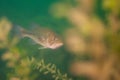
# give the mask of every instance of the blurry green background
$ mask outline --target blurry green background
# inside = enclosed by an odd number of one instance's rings
[[[45,17],[49,19],[49,15],[48,10],[50,6],[55,0],[34,0],[36,1],[32,0],[25,0],[27,1],[21,0],[17,0],[19,1],[13,0],[1,0],[0,3],[0,14],[1,12],[0,16],[5,16],[9,18],[11,20],[16,23],[20,23],[25,24],[32,21],[40,19],[39,20],[42,18],[43,19],[42,17]]]

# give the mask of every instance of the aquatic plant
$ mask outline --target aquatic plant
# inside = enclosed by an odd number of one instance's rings
[[[55,64],[48,63],[47,65],[44,60],[45,59],[42,59],[38,61],[33,57],[31,59],[27,58],[29,63],[33,68],[33,69],[38,70],[40,71],[38,72],[41,72],[45,75],[50,74],[53,76],[51,77],[55,79],[53,80],[72,80],[72,78],[69,78],[67,74],[62,74],[60,70],[58,69],[57,68]]]

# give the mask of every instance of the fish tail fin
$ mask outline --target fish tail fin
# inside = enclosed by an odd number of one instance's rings
[[[14,36],[15,34],[18,38],[22,39],[20,38],[23,38],[27,36],[27,31],[23,28],[17,25],[15,25],[13,26],[14,32]]]

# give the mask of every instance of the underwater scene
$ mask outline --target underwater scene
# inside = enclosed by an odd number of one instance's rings
[[[0,0],[0,80],[120,80],[120,23],[120,9],[119,0]]]

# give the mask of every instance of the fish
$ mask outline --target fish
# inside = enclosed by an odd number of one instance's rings
[[[44,28],[40,26],[41,27],[37,26],[32,26],[34,27],[35,27],[35,28],[31,30],[27,30],[23,28],[20,26],[16,26],[19,31],[17,31],[21,34],[19,35],[24,38],[25,37],[27,37],[31,39],[36,43],[42,46],[42,47],[38,49],[44,49],[48,48],[52,49],[56,49],[62,46],[63,44],[63,42],[61,38],[60,39],[60,35],[59,37],[55,32],[48,28]]]

